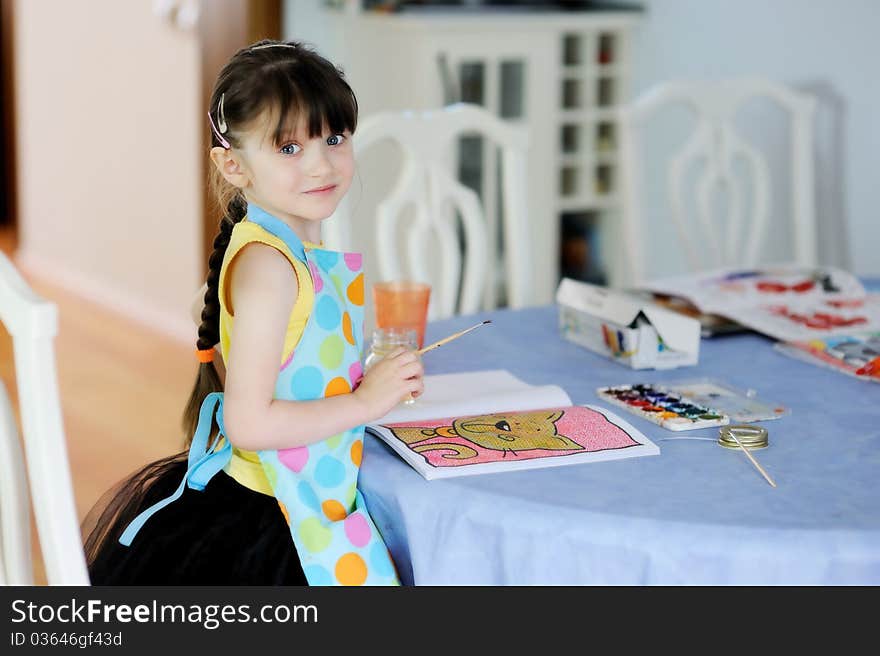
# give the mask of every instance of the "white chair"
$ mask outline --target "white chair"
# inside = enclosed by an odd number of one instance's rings
[[[12,337],[25,457],[23,457],[12,407],[4,386],[0,385],[0,541],[0,585],[33,585],[29,501],[29,488],[48,582],[52,585],[88,585],[89,581],[71,483],[57,382],[53,341],[57,331],[57,307],[34,293],[4,254],[0,254],[0,319]]]
[[[715,81],[668,81],[651,88],[633,102],[621,108],[619,116],[622,189],[621,238],[626,255],[614,281],[616,285],[636,285],[644,281],[646,256],[654,218],[644,208],[640,197],[646,186],[645,165],[646,122],[670,106],[683,104],[694,113],[695,127],[679,152],[669,159],[665,182],[670,213],[691,271],[727,266],[751,267],[758,263],[761,248],[766,244],[769,222],[773,217],[771,197],[776,189],[771,183],[771,169],[763,152],[740,135],[733,120],[745,104],[756,99],[767,99],[789,116],[789,150],[785,157],[790,179],[790,241],[795,262],[809,267],[818,261],[814,201],[813,121],[815,105],[814,98],[765,79],[744,78]],[[720,221],[719,212],[713,211],[713,193],[720,188],[726,190],[726,220]],[[742,162],[753,184],[733,171]],[[693,184],[689,173],[698,171]]]
[[[370,221],[381,280],[415,280],[432,284],[429,318],[436,319],[497,307],[499,295],[505,297],[508,307],[523,307],[532,301],[528,229],[526,163],[527,133],[524,128],[502,120],[481,107],[460,103],[435,110],[384,112],[362,119],[353,138],[359,169],[364,153],[380,142],[394,141],[402,153],[401,170],[389,195],[377,203],[375,217],[360,216],[364,209],[356,202],[345,199],[325,226],[324,238],[329,247],[346,248],[352,247],[352,214],[359,214],[355,222]],[[489,147],[501,149],[500,202],[488,188],[482,203],[475,192],[458,181],[456,173],[456,149],[460,136],[482,136]],[[482,172],[494,177],[496,170]],[[498,294],[499,282],[504,285]]]

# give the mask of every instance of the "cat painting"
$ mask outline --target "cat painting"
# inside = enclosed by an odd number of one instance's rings
[[[628,433],[607,419],[603,414],[582,406],[520,412],[506,412],[443,420],[402,423],[386,426],[393,436],[421,455],[433,466],[453,466],[510,459],[525,459],[553,456],[562,456],[589,451],[626,448],[639,445]]]

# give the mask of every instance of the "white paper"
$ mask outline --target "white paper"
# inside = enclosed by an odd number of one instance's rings
[[[424,394],[411,405],[401,404],[373,424],[385,424],[507,411],[512,409],[527,410],[571,405],[571,399],[561,387],[554,385],[536,386],[525,383],[506,370],[486,370],[473,372],[424,376]]]

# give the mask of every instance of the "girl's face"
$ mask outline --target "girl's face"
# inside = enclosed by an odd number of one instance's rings
[[[339,202],[350,186],[354,169],[354,159],[350,132],[335,133],[327,129],[318,137],[309,137],[304,121],[300,121],[295,129],[275,146],[269,120],[259,120],[241,139],[242,147],[237,149],[244,180],[243,190],[246,199],[289,224],[302,240],[320,242],[320,223],[334,212]]]

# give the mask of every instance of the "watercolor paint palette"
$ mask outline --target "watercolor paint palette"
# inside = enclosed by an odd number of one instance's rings
[[[771,420],[790,414],[790,410],[778,403],[765,399],[756,398],[756,392],[752,390],[742,391],[720,381],[705,378],[689,381],[678,381],[665,387],[670,391],[688,398],[691,402],[710,407],[718,412],[729,416],[732,422],[739,424]]]
[[[724,413],[660,385],[646,384],[636,384],[597,388],[597,393],[600,398],[612,404],[617,405],[632,413],[672,431],[680,431],[721,426],[730,424],[730,417]]]

